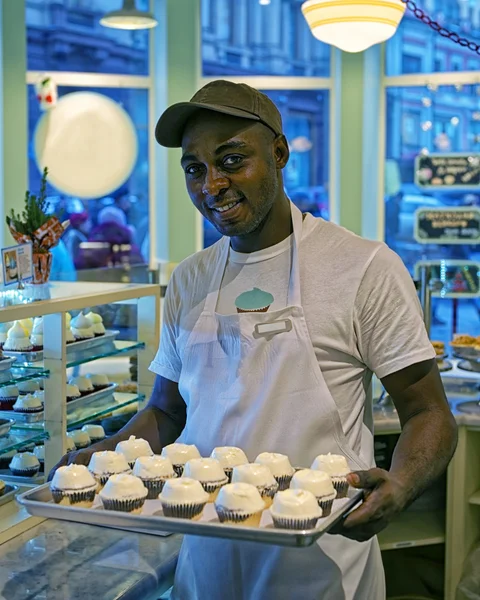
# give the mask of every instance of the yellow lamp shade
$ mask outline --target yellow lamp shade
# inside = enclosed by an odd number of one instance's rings
[[[393,36],[405,12],[406,6],[401,0],[308,0],[302,4],[302,12],[314,36],[324,43],[330,44],[348,52],[360,52],[374,45],[385,41]]]

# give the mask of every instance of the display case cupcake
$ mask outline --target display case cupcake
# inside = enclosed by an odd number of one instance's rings
[[[295,472],[290,485],[291,489],[304,489],[310,491],[315,497],[322,511],[323,517],[330,516],[334,500],[338,496],[334,487],[331,479],[329,475],[323,471],[306,469]]]
[[[143,456],[136,459],[133,469],[133,474],[141,479],[148,491],[147,499],[157,499],[163,488],[166,481],[177,476],[174,470],[171,462],[168,458],[157,455],[151,456]]]
[[[273,453],[265,452],[258,455],[255,462],[267,466],[276,480],[279,486],[279,490],[282,491],[288,488],[293,475],[295,471],[291,465],[287,456],[279,453]]]
[[[159,497],[162,507],[163,512],[166,517],[180,518],[192,520],[199,520],[201,517],[209,496],[205,491],[200,483],[196,480],[184,477],[176,479],[172,478],[167,480]]]
[[[231,482],[232,472],[235,467],[248,463],[248,459],[243,451],[239,447],[226,446],[222,447],[215,447],[211,454],[211,457],[219,461],[223,468],[227,477]]]
[[[222,487],[215,502],[215,508],[220,522],[230,525],[239,525],[251,527],[258,527],[260,524],[262,513],[265,507],[265,503],[262,499],[258,490],[255,486],[247,483],[231,483]]]
[[[85,396],[94,392],[94,388],[92,382],[88,377],[84,376],[79,376],[72,378],[69,382],[71,385],[76,385],[79,391],[81,396]]]
[[[86,432],[79,430],[75,430],[67,433],[67,437],[70,437],[73,441],[77,449],[82,449],[88,447],[91,443],[90,437]]]
[[[97,487],[97,483],[87,468],[83,465],[72,464],[60,467],[56,470],[50,485],[50,488],[54,502],[58,504],[80,508],[90,508],[93,504]]]
[[[137,438],[134,436],[130,436],[128,440],[121,441],[116,446],[115,451],[124,455],[131,468],[134,466],[136,459],[142,456],[151,456],[154,454],[148,442],[141,438]]]
[[[313,529],[322,515],[322,511],[314,495],[307,490],[299,489],[290,489],[276,493],[275,497],[270,511],[275,528],[298,530]]]
[[[78,341],[87,339],[91,339],[94,337],[94,333],[92,325],[89,319],[87,319],[83,313],[79,313],[75,318],[72,318],[70,326],[72,332],[77,342]]]
[[[108,378],[105,374],[89,374],[87,377],[91,380],[94,390],[97,391],[108,388],[110,386],[110,382]]]
[[[92,444],[104,440],[106,436],[104,428],[100,425],[94,424],[87,424],[82,427],[82,431],[86,432],[89,436]]]
[[[4,351],[17,352],[30,352],[33,347],[30,341],[29,336],[21,325],[19,321],[16,321],[13,326],[9,329],[6,340],[3,346]]]
[[[73,400],[75,400],[81,397],[81,393],[78,386],[75,384],[70,383],[66,385],[66,399],[67,403]]]
[[[260,494],[265,504],[265,508],[269,508],[272,504],[273,498],[279,487],[277,482],[267,466],[257,463],[251,463],[238,466],[233,469],[232,479],[232,483],[247,483],[256,487]]]
[[[66,451],[67,453],[72,452],[77,450],[77,448],[72,437],[68,436],[68,434],[67,433],[66,440]]]
[[[162,450],[161,455],[170,459],[177,475],[180,477],[182,476],[184,467],[186,463],[189,460],[196,458],[200,458],[200,454],[196,446],[180,443],[174,443],[164,447]]]
[[[110,477],[104,487],[99,493],[100,498],[105,509],[136,514],[140,513],[147,497],[148,491],[139,478],[129,474],[118,474]]]
[[[337,493],[337,499],[345,498],[347,496],[349,485],[347,480],[347,476],[351,471],[344,456],[331,454],[330,453],[326,455],[320,455],[316,457],[312,464],[311,469],[316,470],[324,471],[331,477],[333,485]]]
[[[101,315],[91,312],[86,315],[86,317],[92,325],[93,330],[95,337],[99,337],[105,334],[105,329]]]
[[[40,469],[40,463],[37,457],[31,452],[22,452],[14,455],[9,466],[11,472],[14,476],[33,477],[37,475]]]
[[[242,293],[236,298],[235,303],[237,313],[263,313],[267,312],[274,299],[273,295],[267,292],[265,292],[257,288],[253,288],[252,290]]]
[[[205,491],[209,494],[208,502],[214,502],[218,495],[219,491],[224,485],[228,483],[228,479],[219,461],[212,458],[196,458],[188,461],[185,465],[183,473],[185,477],[194,479],[200,482]]]
[[[32,331],[30,335],[30,340],[34,351],[39,351],[43,350],[43,319],[44,318],[40,317],[35,318]]]
[[[19,395],[19,391],[17,385],[9,385],[7,386],[0,387],[0,410],[4,411],[9,410],[13,410],[13,406],[15,403]]]
[[[13,322],[2,322],[4,323],[0,323],[0,349],[2,349],[7,338],[8,332],[12,327],[13,326]]]
[[[99,484],[98,492],[106,483],[110,476],[114,475],[131,473],[131,469],[123,455],[112,451],[102,451],[93,453],[89,462],[88,469]]]
[[[35,414],[44,412],[43,405],[41,401],[37,396],[30,394],[20,395],[17,400],[13,406],[13,412],[21,414]]]
[[[36,380],[29,380],[27,381],[23,381],[17,383],[18,390],[20,395],[32,394],[40,390],[40,383]]]

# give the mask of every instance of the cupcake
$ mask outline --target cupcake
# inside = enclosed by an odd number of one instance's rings
[[[455,334],[451,345],[455,347],[466,347],[466,348],[475,346],[477,343],[476,338],[470,335],[466,334]]]
[[[196,458],[188,461],[185,465],[183,475],[188,478],[194,479],[200,482],[205,491],[209,494],[209,498],[208,502],[214,502],[217,497],[221,487],[228,483],[228,479],[219,461],[212,458]]]
[[[8,332],[7,337],[3,347],[4,351],[21,352],[28,352],[32,350],[32,345],[30,341],[29,336],[21,325],[17,320]]]
[[[247,483],[231,483],[222,487],[215,502],[215,508],[220,522],[230,525],[239,525],[253,527],[258,527],[260,524],[262,513],[265,507],[265,503],[262,499],[258,490],[255,486]]]
[[[242,293],[236,298],[235,303],[237,313],[263,313],[267,312],[274,299],[273,295],[267,292],[265,292],[257,288],[253,288],[252,290]]]
[[[93,504],[97,487],[97,483],[92,475],[84,465],[71,464],[71,465],[59,467],[56,471],[50,485],[52,496],[55,503],[68,506],[73,506],[79,508],[90,508]]]
[[[75,400],[81,397],[81,394],[79,389],[77,385],[75,384],[71,384],[71,383],[66,385],[66,401],[69,402],[73,400]]]
[[[19,323],[27,334],[29,337],[32,332],[34,324],[34,319],[32,318],[26,318],[28,319],[23,319],[19,321]]]
[[[435,351],[437,358],[442,357],[445,355],[445,346],[444,342],[438,341],[431,341],[432,345]]]
[[[337,493],[328,474],[322,471],[316,470],[304,469],[295,473],[290,484],[290,489],[302,489],[310,491],[316,498],[319,505],[322,510],[322,515],[325,517],[330,515],[334,500],[337,496]]]
[[[225,446],[223,447],[215,447],[210,456],[220,462],[229,480],[231,481],[233,468],[248,463],[248,459],[242,449],[235,447]]]
[[[106,435],[105,434],[104,428],[100,425],[91,424],[87,424],[82,427],[82,431],[86,432],[90,436],[91,443],[96,443],[105,439]]]
[[[43,473],[44,471],[45,448],[46,447],[43,446],[45,445],[35,446],[33,453],[37,458],[40,464],[40,472]]]
[[[7,336],[9,329],[13,326],[13,322],[2,322],[4,323],[0,323],[0,349],[4,347],[3,346],[7,338]]]
[[[79,376],[70,380],[69,383],[78,387],[81,396],[86,396],[94,391],[93,385],[91,381],[88,377],[84,376]]]
[[[38,351],[43,350],[43,317],[37,317],[34,321],[33,328],[30,335],[30,340],[32,344],[34,351]]]
[[[97,337],[101,336],[105,334],[105,328],[103,324],[103,320],[101,316],[96,313],[91,312],[86,315],[86,317],[92,325],[93,331],[95,336]]]
[[[275,497],[272,506],[270,510],[275,528],[298,530],[305,530],[314,528],[322,515],[322,511],[315,497],[310,491],[301,489],[290,489],[279,492]]]
[[[103,374],[89,374],[88,377],[91,381],[92,384],[95,391],[101,390],[109,387],[111,385],[107,376]]]
[[[136,459],[132,474],[141,479],[148,491],[147,499],[157,499],[159,495],[162,491],[165,483],[168,479],[176,478],[176,474],[174,470],[171,462],[168,458],[157,455],[151,456],[143,456]]]
[[[159,498],[162,505],[164,516],[194,520],[199,520],[201,517],[209,496],[204,490],[200,482],[186,477],[168,479],[165,483]]]
[[[70,325],[66,325],[65,334],[65,341],[67,345],[76,341],[75,337],[70,327]]]
[[[72,437],[67,434],[66,439],[66,451],[67,453],[78,450],[77,449],[77,448]]]
[[[9,468],[9,466],[14,456],[18,453],[17,450],[11,450],[4,453],[0,454],[0,469],[5,469]]]
[[[19,391],[17,386],[13,385],[6,386],[0,387],[0,410],[12,410],[15,403],[19,395]]]
[[[331,454],[326,455],[321,455],[317,456],[312,464],[311,469],[323,471],[331,477],[333,485],[337,493],[337,499],[345,498],[348,493],[348,489],[349,485],[346,477],[351,471],[344,456]]]
[[[246,464],[234,467],[232,477],[232,483],[247,483],[255,486],[259,492],[265,504],[265,508],[269,508],[272,504],[273,498],[279,487],[269,468],[265,465],[257,463],[253,463],[251,464]]]
[[[282,454],[265,452],[258,455],[255,462],[267,466],[278,483],[280,491],[287,489],[289,487],[294,471],[287,456]]]
[[[73,441],[77,449],[82,449],[88,447],[91,443],[89,435],[84,431],[79,430],[75,430],[67,433],[67,437],[70,437]]]
[[[129,474],[115,474],[110,477],[104,487],[99,493],[104,509],[137,514],[141,513],[142,508],[146,499],[148,493],[146,488],[139,478]]]
[[[19,394],[32,394],[40,390],[40,386],[38,381],[36,380],[27,380],[29,381],[24,381],[17,383]]]
[[[99,485],[98,492],[105,485],[110,476],[121,474],[129,474],[131,471],[129,466],[124,456],[112,451],[99,451],[101,452],[96,452],[91,456],[88,467],[89,472],[92,474]]]
[[[200,453],[195,445],[191,445],[179,443],[174,443],[164,447],[162,450],[161,455],[170,459],[177,474],[180,478],[182,476],[184,467],[187,461],[196,458],[200,458]]]
[[[9,466],[10,470],[14,476],[33,477],[38,474],[40,467],[40,463],[37,457],[31,452],[15,453]]]
[[[44,409],[41,400],[37,397],[31,394],[28,394],[19,396],[17,400],[13,406],[13,411],[17,413],[26,414],[31,414],[42,413]]]
[[[131,468],[133,467],[137,458],[144,456],[152,456],[153,452],[148,442],[141,438],[137,438],[134,436],[130,436],[128,440],[122,441],[117,444],[115,450],[117,452],[124,455]]]
[[[74,336],[77,341],[86,339],[90,339],[94,337],[93,328],[90,321],[82,314],[84,313],[79,313],[76,318],[72,318],[70,326],[72,332]]]

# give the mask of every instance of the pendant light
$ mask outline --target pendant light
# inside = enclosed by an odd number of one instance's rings
[[[337,47],[346,52],[360,52],[374,45],[385,41],[394,35],[406,9],[406,4],[400,0],[308,0],[302,4],[302,12],[314,36],[323,42]]]
[[[158,23],[153,14],[145,11],[136,10],[135,0],[123,0],[123,7],[119,10],[106,13],[100,20],[100,24],[106,27],[118,29],[133,30],[146,29],[155,27]]]

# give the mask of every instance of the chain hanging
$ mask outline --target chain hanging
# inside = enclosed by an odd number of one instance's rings
[[[461,36],[458,33],[450,31],[428,16],[423,10],[419,8],[413,0],[400,0],[406,5],[408,9],[412,11],[416,18],[421,21],[444,38],[447,38],[453,42],[474,52],[480,56],[480,45]]]

